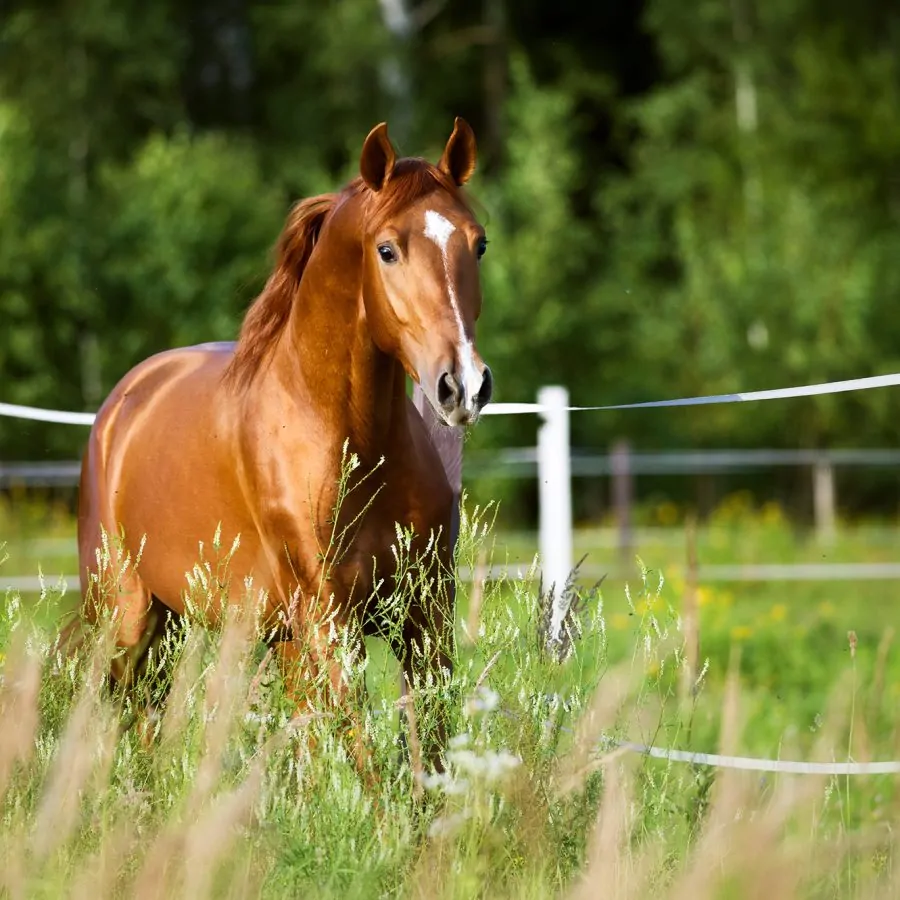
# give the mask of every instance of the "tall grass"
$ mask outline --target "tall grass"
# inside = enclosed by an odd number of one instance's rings
[[[233,607],[216,591],[229,558],[214,541],[213,554],[193,571],[188,615],[173,623],[127,690],[110,691],[106,678],[117,652],[103,616],[76,653],[62,653],[52,621],[61,598],[48,588],[34,610],[9,593],[0,607],[0,815],[0,892],[11,897],[473,897],[756,898],[900,896],[900,875],[895,866],[894,779],[859,787],[848,779],[769,778],[647,759],[619,748],[620,738],[690,748],[715,731],[725,753],[742,751],[742,695],[736,654],[721,692],[709,690],[705,671],[685,689],[683,635],[662,583],[645,570],[628,596],[636,624],[633,654],[622,664],[611,661],[600,592],[571,589],[562,637],[547,647],[548,609],[533,579],[459,582],[454,673],[445,681],[413,685],[414,715],[401,717],[397,667],[377,640],[366,655],[343,654],[345,677],[361,687],[349,697],[379,778],[362,780],[343,736],[345,720],[324,703],[297,715],[257,615],[255,597]],[[883,742],[859,747],[865,733],[858,672],[835,683],[834,703],[807,741],[785,735],[783,755],[830,759],[893,750]],[[457,561],[478,573],[492,555],[491,508],[464,509]],[[380,612],[388,636],[419,584],[407,537],[398,533],[399,576]],[[444,772],[423,769],[418,738],[435,729],[435,705],[418,702],[428,692],[439,693],[450,736]],[[209,603],[221,603],[221,625],[206,625]],[[106,546],[104,562],[115,569],[115,547]]]

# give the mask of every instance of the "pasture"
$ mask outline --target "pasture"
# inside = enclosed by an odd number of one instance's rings
[[[414,712],[412,731],[400,724],[397,665],[379,640],[370,640],[366,659],[344,655],[346,672],[369,692],[360,714],[379,777],[373,786],[361,782],[331,718],[314,710],[294,720],[279,674],[250,622],[235,618],[214,634],[189,615],[152,661],[163,678],[143,682],[143,695],[170,690],[160,719],[142,722],[134,695],[112,701],[101,686],[103,641],[75,663],[64,664],[53,649],[54,626],[73,598],[48,589],[42,596],[7,593],[2,609],[4,731],[0,732],[3,888],[8,896],[619,897],[868,897],[897,895],[894,830],[898,800],[893,776],[817,777],[735,772],[657,760],[616,749],[618,739],[689,750],[808,760],[884,760],[900,758],[896,715],[900,678],[895,636],[900,619],[896,581],[699,584],[697,590],[701,671],[697,684],[684,685],[685,538],[668,509],[648,510],[635,549],[648,569],[625,582],[611,576],[596,594],[586,581],[570,654],[560,662],[542,651],[542,607],[535,582],[502,577],[481,586],[466,577],[458,580],[457,664],[450,682],[419,684],[416,693],[440,692],[452,739],[449,771],[439,776],[420,772],[416,747],[435,723]],[[900,537],[891,523],[843,525],[828,549],[795,532],[775,506],[756,510],[740,497],[728,499],[697,532],[700,562],[893,561]],[[59,573],[75,573],[74,523],[65,513],[18,503],[0,511],[0,541],[7,543],[0,577],[44,573],[49,588]],[[493,531],[494,511],[467,506],[459,552],[462,567],[529,557],[533,538]],[[575,550],[597,566],[615,565],[607,531],[578,531]],[[195,608],[216,600],[215,578],[195,585]],[[385,609],[385,629],[397,610]],[[403,579],[394,594],[402,607]]]

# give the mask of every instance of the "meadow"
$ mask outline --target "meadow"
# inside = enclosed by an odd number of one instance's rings
[[[672,509],[648,509],[637,534],[633,575],[579,581],[559,652],[546,649],[547,608],[533,575],[481,580],[484,565],[531,558],[534,536],[495,531],[493,509],[467,505],[458,559],[468,577],[458,579],[456,668],[449,681],[415,686],[411,734],[400,710],[397,664],[375,639],[365,659],[345,659],[346,674],[367,689],[358,711],[379,777],[372,785],[359,778],[329,711],[315,708],[296,718],[253,620],[232,610],[221,630],[204,629],[197,614],[186,617],[152,658],[146,680],[127,696],[109,695],[103,677],[111,651],[101,627],[76,659],[64,659],[55,645],[56,625],[74,601],[53,588],[58,573],[75,573],[70,515],[20,501],[0,507],[0,577],[45,574],[41,594],[7,592],[0,610],[2,666],[0,751],[1,891],[12,897],[583,897],[893,897],[900,893],[894,824],[899,803],[895,776],[815,777],[736,772],[648,758],[618,746],[621,740],[677,749],[820,761],[900,759],[897,582],[690,583],[683,532]],[[900,532],[893,523],[843,523],[828,547],[791,525],[776,506],[754,507],[746,496],[729,497],[696,532],[699,562],[896,561]],[[439,694],[451,737],[446,774],[425,772],[415,746],[436,726],[421,698]],[[617,565],[609,528],[581,529],[575,551],[600,568]],[[160,717],[139,728],[140,700],[167,691]],[[219,601],[212,577],[194,583],[194,608]],[[700,643],[696,667],[689,666],[686,638]],[[696,625],[684,619],[688,594],[698,610]]]

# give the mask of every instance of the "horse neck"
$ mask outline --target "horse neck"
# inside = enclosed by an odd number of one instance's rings
[[[273,357],[272,372],[292,395],[315,410],[324,429],[338,442],[349,438],[351,450],[374,462],[388,451],[390,440],[405,432],[407,409],[404,370],[398,361],[379,350],[372,340],[362,302],[362,256],[358,239],[341,234],[341,229],[329,226],[310,259],[292,304],[289,320]]]

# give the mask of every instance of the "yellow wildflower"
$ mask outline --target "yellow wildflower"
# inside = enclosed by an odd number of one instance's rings
[[[668,502],[663,502],[656,508],[656,519],[659,524],[664,527],[670,527],[676,524],[678,520],[678,508],[674,503]]]
[[[773,501],[764,503],[761,509],[761,519],[763,524],[770,526],[782,524],[784,521],[784,514],[779,504]]]

